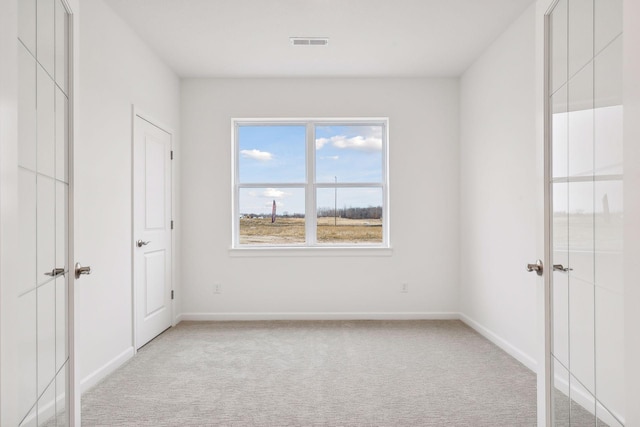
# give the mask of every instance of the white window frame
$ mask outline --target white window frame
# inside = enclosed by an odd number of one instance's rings
[[[258,119],[244,118],[231,118],[232,166],[232,251],[260,250],[281,250],[324,251],[328,249],[362,249],[370,253],[369,249],[390,249],[389,168],[389,118],[262,118]],[[239,174],[239,151],[238,130],[240,126],[271,126],[293,125],[298,126],[306,126],[306,172],[305,181],[300,183],[240,183]],[[315,126],[374,126],[382,126],[382,183],[316,183],[315,164],[316,160],[315,137]],[[240,220],[239,193],[241,188],[305,188],[305,243],[284,245],[240,244]],[[355,244],[333,243],[321,243],[317,241],[316,231],[317,223],[316,190],[322,188],[382,188],[382,243],[361,243]]]

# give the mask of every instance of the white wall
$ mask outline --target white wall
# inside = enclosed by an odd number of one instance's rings
[[[193,79],[182,81],[183,164],[188,166],[183,172],[183,293],[183,319],[329,318],[431,317],[458,311],[458,234],[458,79]],[[231,117],[383,117],[390,117],[390,188],[392,256],[360,257],[231,257],[229,250],[231,243]],[[222,294],[213,294],[213,283],[222,283]],[[409,283],[409,293],[399,293],[401,282]]]
[[[79,72],[79,103],[77,107],[77,133],[75,141],[75,206],[76,260],[92,267],[93,273],[78,280],[77,332],[80,378],[84,390],[132,354],[132,223],[131,218],[132,178],[131,165],[132,105],[176,131],[174,146],[179,152],[177,141],[179,129],[180,81],[102,0],[83,0],[81,6]],[[179,186],[179,169],[173,174]],[[174,203],[179,207],[179,194],[175,194]]]
[[[638,333],[640,322],[640,271],[637,266],[640,255],[640,186],[640,86],[637,81],[640,73],[640,2],[634,0],[624,0],[624,9],[624,151],[625,191],[624,195],[625,205],[625,271],[625,338],[626,418],[626,425],[631,426],[640,425],[640,358],[640,333]]]
[[[537,247],[539,205],[543,202],[536,190],[540,185],[537,169],[536,104],[535,7],[531,6],[513,23],[461,77],[461,86],[460,225],[461,252],[460,263],[460,313],[465,321],[493,340],[531,369],[535,369],[537,356],[536,325],[536,288],[542,285],[535,274],[527,273],[524,265],[544,256]]]

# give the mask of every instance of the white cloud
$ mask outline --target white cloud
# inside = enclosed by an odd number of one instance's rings
[[[337,155],[333,156],[325,156],[319,158],[322,160],[338,160],[339,158],[339,156]]]
[[[268,161],[272,160],[273,156],[272,153],[267,152],[258,150],[256,149],[252,149],[254,150],[241,150],[240,153],[244,158],[248,158],[261,161]]]
[[[262,196],[268,198],[275,199],[279,199],[284,198],[291,195],[292,194],[283,191],[272,188],[267,188],[262,192]]]
[[[339,135],[328,138],[320,138],[316,140],[316,149],[320,149],[328,143],[337,148],[344,149],[352,149],[364,151],[380,151],[382,148],[382,140],[381,135],[376,135],[376,133],[380,134],[380,132],[373,131],[371,136],[363,136],[347,137],[343,135]]]
[[[331,141],[327,138],[317,138],[316,141],[316,149],[318,150],[324,148],[322,147]]]
[[[370,126],[368,129],[369,133],[365,136],[372,137],[373,137],[381,139],[382,137],[382,126]]]
[[[342,136],[332,137],[332,143],[334,147],[344,149],[354,149],[366,151],[380,151],[382,148],[382,139],[375,137],[366,137],[358,136],[350,138]]]

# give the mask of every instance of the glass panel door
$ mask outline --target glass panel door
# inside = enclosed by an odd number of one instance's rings
[[[622,191],[623,182],[622,131],[622,1],[559,0],[548,16],[547,122],[549,142],[548,203],[550,238],[547,246],[552,264],[549,287],[551,348],[551,416],[554,425],[580,426],[593,425],[621,426],[624,422],[624,396],[622,251],[623,247],[622,222],[623,214]]]
[[[19,0],[18,63],[19,78],[18,97],[18,134],[19,226],[20,240],[19,253],[21,277],[18,295],[18,320],[16,324],[20,338],[16,349],[19,361],[17,376],[17,409],[21,426],[69,426],[69,274],[69,141],[69,14],[62,0]]]

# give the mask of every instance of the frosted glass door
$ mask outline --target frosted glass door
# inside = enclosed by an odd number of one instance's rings
[[[548,17],[548,121],[550,144],[549,209],[551,224],[549,248],[553,270],[550,276],[552,418],[554,425],[578,426],[597,425],[619,426],[624,424],[624,396],[622,251],[623,247],[622,224],[623,215],[622,122],[622,0],[559,0]]]
[[[19,126],[18,141],[20,240],[19,253],[21,278],[17,300],[19,318],[16,323],[20,337],[17,347],[17,411],[21,426],[69,426],[68,410],[69,406],[69,344],[68,339],[69,263],[68,238],[69,232],[68,197],[69,193],[68,166],[69,144],[69,39],[69,14],[61,0],[19,0],[18,70],[19,74]]]

